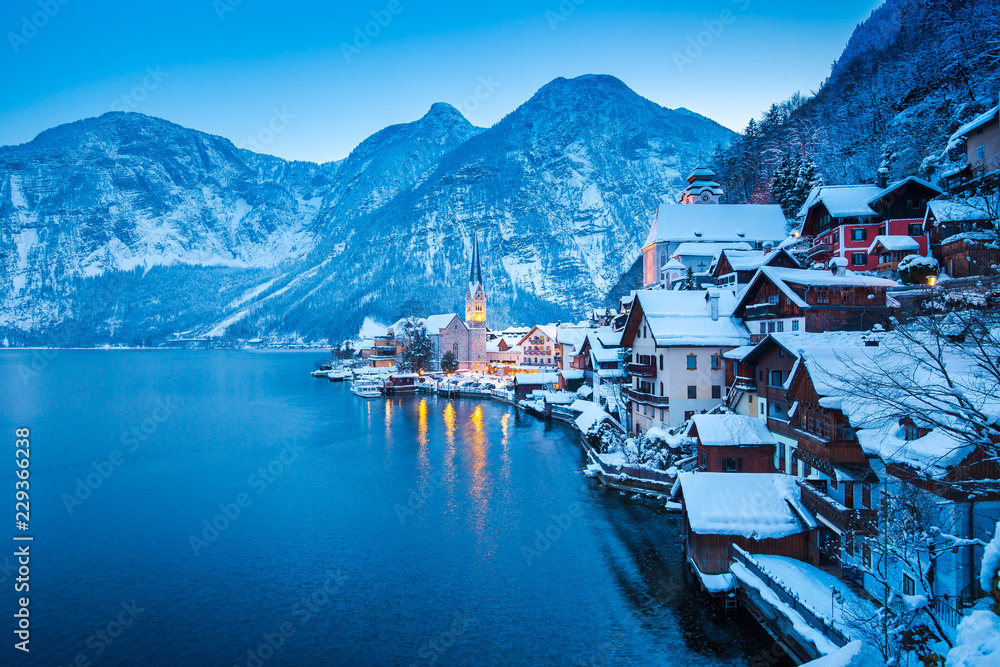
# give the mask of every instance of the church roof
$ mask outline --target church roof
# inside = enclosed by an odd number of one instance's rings
[[[655,243],[686,242],[734,242],[745,241],[750,242],[779,241],[786,238],[786,220],[780,205],[698,205],[660,204],[644,247]]]
[[[478,242],[478,234],[474,232],[473,255],[470,270],[470,276],[469,280],[470,286],[470,292],[475,293],[475,285],[483,285],[480,256]]]

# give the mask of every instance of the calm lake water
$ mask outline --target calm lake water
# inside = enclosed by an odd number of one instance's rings
[[[364,402],[341,386],[309,377],[317,353],[149,351],[0,352],[0,432],[8,443],[0,478],[8,540],[14,535],[14,427],[31,428],[31,660],[13,649],[13,547],[1,551],[2,664],[115,665],[745,665],[768,652],[772,644],[752,622],[725,617],[688,585],[680,549],[678,517],[605,491],[581,474],[586,462],[569,427],[549,425],[496,403],[411,397]]]

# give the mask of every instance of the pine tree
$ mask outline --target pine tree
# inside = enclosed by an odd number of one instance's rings
[[[450,350],[443,355],[441,363],[442,370],[449,375],[457,371],[459,366],[459,362],[454,352]]]
[[[694,275],[693,267],[688,266],[686,272],[685,280],[680,287],[681,290],[690,291],[695,291],[697,287]]]
[[[405,372],[418,373],[430,370],[433,355],[433,344],[424,325],[419,319],[409,318],[403,323],[403,346],[399,362],[399,369]]]

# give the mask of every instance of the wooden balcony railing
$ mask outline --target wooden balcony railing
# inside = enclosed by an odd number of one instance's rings
[[[637,402],[649,405],[658,406],[669,406],[669,397],[659,397],[654,395],[641,392],[627,387],[623,389],[623,393],[630,399]]]

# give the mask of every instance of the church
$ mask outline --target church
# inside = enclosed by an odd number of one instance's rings
[[[653,289],[670,285],[670,280],[680,278],[689,266],[697,274],[703,274],[724,249],[737,250],[761,250],[766,242],[777,243],[786,238],[786,220],[780,205],[741,205],[721,204],[725,192],[716,179],[716,174],[706,166],[699,166],[687,179],[689,185],[677,196],[677,203],[666,203],[659,206],[648,237],[642,248],[643,262],[643,289]]]
[[[454,353],[459,363],[459,370],[486,371],[490,361],[487,349],[487,299],[482,273],[477,234],[473,240],[472,257],[469,278],[465,292],[465,321],[456,313],[430,316],[423,320],[434,349],[433,356],[435,370],[440,370],[442,357],[449,351]],[[389,329],[397,336],[402,328],[402,320]]]

